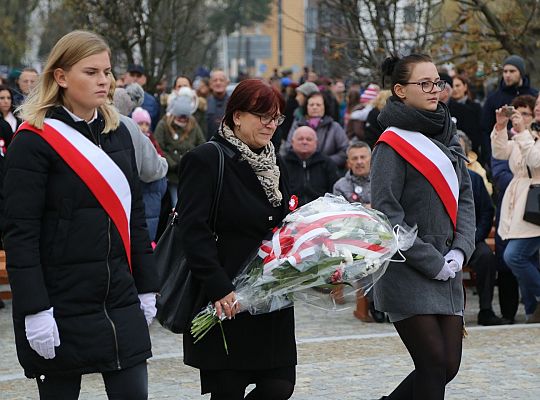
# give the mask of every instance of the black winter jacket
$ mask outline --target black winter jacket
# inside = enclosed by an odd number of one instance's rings
[[[458,102],[452,99],[449,99],[448,106],[451,116],[456,118],[457,122],[456,123],[457,129],[461,130],[468,136],[472,143],[472,150],[478,154],[480,154],[481,138],[480,121],[482,110],[481,105],[469,99],[463,103]]]
[[[338,168],[343,168],[345,165],[347,156],[346,153],[349,143],[347,135],[339,123],[332,119],[329,115],[325,115],[320,122],[316,130],[318,143],[316,150],[327,156],[336,164]],[[294,121],[290,129],[286,145],[286,150],[289,151],[292,147],[291,143],[294,132],[299,126],[309,126],[309,124],[305,117],[300,120]]]
[[[301,160],[291,149],[284,158],[284,163],[286,167],[289,178],[291,193],[298,196],[300,206],[318,198],[326,193],[332,193],[332,189],[334,184],[339,178],[336,166],[330,158],[325,156],[319,152],[314,153],[311,157],[306,160]]]
[[[248,162],[241,160],[239,150],[222,137],[213,138],[223,144],[230,154],[225,157],[223,188],[218,209],[216,228],[218,239],[214,239],[208,220],[216,186],[218,167],[218,152],[212,144],[204,144],[187,153],[181,161],[178,206],[181,245],[185,250],[186,258],[198,286],[198,300],[193,311],[193,316],[210,301],[217,301],[233,291],[232,279],[237,275],[248,258],[255,253],[261,243],[283,219],[288,212],[289,193],[285,169],[281,165],[280,190],[283,195],[282,205],[274,208],[269,202],[259,181]],[[236,315],[235,319],[224,321],[222,325],[227,340],[229,356],[225,351],[220,329],[216,326],[198,343],[194,345],[192,335],[183,334],[184,350],[184,363],[202,370],[257,370],[296,365],[296,347],[294,329],[294,312],[292,307],[279,311],[253,316],[245,312]]]
[[[473,171],[468,170],[471,182],[475,207],[476,228],[475,235],[475,243],[484,241],[488,236],[493,225],[493,219],[495,211],[492,200],[486,188],[483,180],[481,176]]]
[[[6,159],[4,183],[5,245],[8,271],[13,297],[13,317],[18,358],[27,376],[91,373],[123,369],[137,364],[152,356],[148,328],[137,297],[138,293],[157,292],[158,284],[148,235],[131,137],[126,127],[122,125],[114,132],[102,134],[104,122],[101,116],[89,125],[83,121],[75,123],[63,108],[54,108],[49,116],[70,125],[102,148],[125,174],[131,188],[132,202],[130,223],[133,273],[130,272],[121,238],[114,224],[85,184],[52,148],[38,135],[30,131],[20,131],[12,142]],[[56,357],[50,360],[44,359],[31,349],[25,335],[25,316],[45,310],[54,307],[54,316],[58,326],[61,345],[56,348]]]

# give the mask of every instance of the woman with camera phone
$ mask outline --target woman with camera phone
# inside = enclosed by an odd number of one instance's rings
[[[496,110],[496,123],[491,134],[491,144],[493,157],[497,159],[508,160],[513,177],[503,197],[501,206],[498,233],[503,240],[508,240],[508,244],[504,252],[504,260],[517,278],[525,307],[527,323],[540,323],[540,272],[538,260],[538,252],[540,248],[540,226],[523,220],[530,184],[540,184],[540,144],[537,132],[530,129],[533,118],[533,109],[529,106],[534,103],[519,100],[531,96],[518,96],[513,103],[513,107],[505,106]],[[507,129],[509,120],[512,127],[509,135]]]

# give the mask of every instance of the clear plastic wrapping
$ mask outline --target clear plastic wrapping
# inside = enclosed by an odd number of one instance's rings
[[[291,306],[295,302],[302,301],[327,310],[339,310],[350,306],[355,300],[357,291],[367,293],[384,273],[391,258],[397,251],[409,249],[416,237],[416,228],[409,232],[398,226],[392,227],[385,215],[375,210],[363,207],[360,203],[349,203],[344,198],[327,194],[297,209],[286,217],[280,227],[275,229],[271,238],[263,242],[255,254],[233,281],[240,310],[255,314],[268,313]],[[219,321],[213,306],[210,304],[194,318],[191,331],[197,341]]]

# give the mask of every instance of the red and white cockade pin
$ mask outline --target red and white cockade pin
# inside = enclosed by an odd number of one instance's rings
[[[288,203],[289,205],[289,210],[294,211],[298,206],[298,198],[296,195],[292,195]]]

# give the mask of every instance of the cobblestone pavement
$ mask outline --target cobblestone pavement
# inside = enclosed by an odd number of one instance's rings
[[[297,384],[292,400],[376,399],[392,390],[412,369],[412,362],[391,324],[361,323],[352,316],[351,310],[337,313],[330,313],[300,305],[296,309],[296,319],[299,361],[297,372]],[[524,316],[522,306],[519,311],[516,325],[499,327],[476,327],[476,309],[473,304],[465,313],[469,335],[464,341],[463,359],[459,375],[448,385],[446,398],[450,400],[497,399],[540,399],[540,324],[523,325]],[[209,399],[209,396],[200,396],[197,370],[182,365],[181,336],[170,334],[154,322],[151,328],[154,356],[149,363],[150,399]],[[24,377],[16,358],[10,314],[11,306],[8,301],[6,309],[0,311],[0,399],[37,399],[35,382]],[[80,399],[91,400],[101,400],[106,398],[100,375],[95,374],[84,376]],[[468,292],[469,303],[477,302],[477,297]]]

